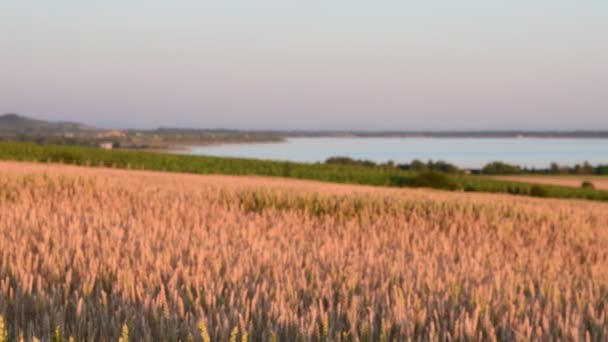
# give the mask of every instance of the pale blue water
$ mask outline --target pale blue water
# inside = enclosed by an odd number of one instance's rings
[[[608,139],[575,139],[499,138],[493,139],[481,138],[291,138],[285,143],[229,144],[191,148],[190,154],[201,155],[249,158],[271,160],[282,160],[304,162],[322,162],[333,156],[345,156],[357,159],[366,159],[378,162],[394,161],[398,163],[409,162],[414,159],[427,160],[444,160],[465,168],[479,168],[491,161],[498,160],[527,167],[544,168],[548,167],[552,161],[562,165],[572,165],[586,161],[595,164],[608,164]]]

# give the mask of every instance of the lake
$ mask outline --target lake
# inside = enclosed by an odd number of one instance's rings
[[[289,138],[286,142],[275,143],[231,144],[191,147],[187,154],[303,162],[322,162],[333,156],[345,156],[357,159],[366,159],[378,162],[394,161],[398,163],[409,162],[414,159],[427,160],[444,160],[465,168],[480,168],[488,162],[498,160],[527,167],[546,168],[553,162],[563,165],[572,165],[586,161],[595,164],[608,164],[608,139],[528,138]]]

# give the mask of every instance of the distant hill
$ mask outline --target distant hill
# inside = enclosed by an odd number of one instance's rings
[[[239,142],[270,142],[283,141],[287,138],[296,137],[336,137],[371,138],[389,137],[410,138],[556,138],[585,138],[608,139],[608,130],[537,131],[515,130],[443,131],[362,131],[336,130],[248,130],[213,128],[181,128],[161,127],[156,129],[141,130],[137,129],[124,130],[128,136],[136,137],[140,144],[145,144],[141,141],[146,140],[146,144],[157,144],[159,139],[172,144],[222,143]],[[30,140],[34,136],[42,137],[75,136],[81,138],[102,138],[124,136],[120,131],[96,128],[79,123],[69,122],[55,122],[36,119],[12,113],[0,115],[0,138],[12,139],[16,136],[23,136],[25,140]]]
[[[0,115],[0,134],[23,135],[50,135],[67,134],[92,133],[101,130],[78,123],[70,122],[54,122],[35,119],[12,113],[7,113],[9,114]]]

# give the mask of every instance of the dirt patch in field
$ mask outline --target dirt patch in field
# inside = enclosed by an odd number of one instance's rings
[[[578,176],[574,177],[546,176],[499,176],[494,178],[507,181],[526,182],[524,183],[541,184],[575,187],[581,187],[582,181],[590,181],[594,185],[595,189],[602,190],[608,190],[608,177],[590,177]]]

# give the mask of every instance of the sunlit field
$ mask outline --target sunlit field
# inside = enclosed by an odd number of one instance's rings
[[[204,176],[68,166],[0,162],[0,339],[102,341],[374,341],[433,340],[608,340],[608,203],[534,198],[521,196],[359,186],[247,176]]]
[[[608,190],[608,176],[574,176],[566,175],[568,176],[536,175],[529,175],[527,176],[496,176],[491,178],[514,182],[522,182],[536,184],[544,184],[575,187],[581,187],[581,184],[586,181],[592,184],[595,189],[604,190]]]

